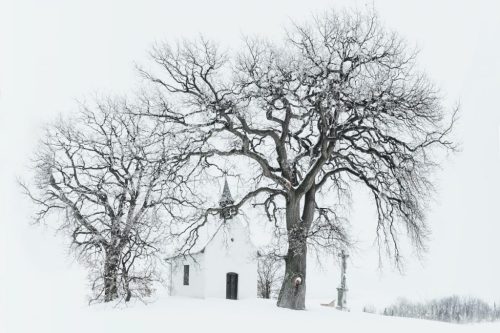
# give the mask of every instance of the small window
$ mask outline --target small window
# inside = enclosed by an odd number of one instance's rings
[[[183,282],[184,285],[189,285],[189,265],[184,265],[184,269]]]

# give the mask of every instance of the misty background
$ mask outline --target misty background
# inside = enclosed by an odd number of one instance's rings
[[[373,304],[379,309],[400,296],[421,300],[454,294],[478,296],[488,301],[500,301],[500,174],[500,56],[500,5],[496,0],[456,1],[321,1],[259,0],[239,2],[227,0],[199,1],[55,1],[13,1],[0,1],[0,313],[11,320],[22,319],[26,313],[52,318],[63,313],[66,304],[86,304],[86,272],[70,257],[64,237],[56,236],[53,227],[30,226],[31,204],[21,193],[16,178],[29,179],[28,165],[45,123],[52,121],[61,113],[69,114],[77,108],[75,100],[90,99],[97,94],[126,94],[138,89],[141,83],[134,64],[148,65],[148,51],[154,41],[197,37],[201,33],[227,47],[237,47],[243,35],[262,35],[278,39],[292,19],[302,21],[324,10],[355,6],[359,8],[374,7],[387,28],[398,31],[408,42],[421,50],[418,59],[419,65],[441,90],[445,107],[450,111],[459,102],[461,110],[454,136],[461,145],[461,152],[444,160],[436,176],[436,197],[429,207],[428,222],[432,232],[427,251],[420,260],[405,250],[406,267],[403,273],[395,270],[388,261],[379,269],[378,253],[373,243],[376,225],[374,209],[364,192],[355,193],[350,218],[353,235],[359,242],[348,263],[348,301],[353,307]],[[339,281],[339,266],[333,257],[322,257],[322,267],[312,267],[308,277],[308,298],[334,299]]]

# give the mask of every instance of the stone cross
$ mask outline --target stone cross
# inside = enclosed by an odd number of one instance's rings
[[[340,285],[337,289],[338,293],[337,302],[337,309],[344,310],[346,310],[346,296],[348,290],[346,286],[346,272],[347,264],[346,260],[350,256],[346,254],[344,250],[343,249],[339,255],[341,259],[341,280]]]

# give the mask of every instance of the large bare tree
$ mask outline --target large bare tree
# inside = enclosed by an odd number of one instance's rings
[[[353,184],[360,184],[370,192],[377,211],[376,234],[380,248],[397,262],[401,259],[399,235],[405,232],[418,249],[422,248],[428,231],[425,221],[425,205],[432,186],[428,176],[436,165],[439,150],[454,148],[448,138],[454,118],[446,119],[437,90],[415,66],[416,53],[410,50],[398,35],[385,29],[373,13],[348,12],[343,13],[330,12],[305,24],[293,24],[280,44],[257,38],[245,38],[243,51],[237,53],[223,52],[213,43],[203,39],[192,42],[187,41],[173,46],[166,43],[156,46],[151,53],[157,69],[141,71],[157,90],[157,102],[149,114],[159,117],[176,128],[186,144],[179,161],[190,161],[191,174],[196,168],[222,170],[228,160],[241,166],[237,172],[250,178],[252,186],[234,205],[238,209],[250,200],[262,207],[277,229],[286,231],[285,273],[277,306],[295,309],[305,309],[306,277],[306,258],[309,245],[335,251],[349,244],[345,223],[335,206],[336,200],[345,198]],[[198,230],[207,223],[207,217],[218,212],[218,208],[210,208],[188,220],[177,236],[186,236],[183,251],[188,250],[199,237]]]
[[[147,104],[128,105],[124,100],[106,100],[93,107],[82,106],[78,115],[66,120],[61,120],[47,127],[33,163],[35,174],[34,181],[21,185],[38,208],[35,217],[36,221],[54,225],[70,237],[71,245],[79,260],[87,265],[93,293],[92,300],[108,302],[118,298],[128,301],[132,297],[150,296],[152,283],[157,279],[157,254],[163,249],[166,224],[161,213],[172,203],[172,184],[169,180],[170,173],[169,156],[171,142],[166,135],[165,124],[151,119],[135,115],[138,107],[147,107]]]

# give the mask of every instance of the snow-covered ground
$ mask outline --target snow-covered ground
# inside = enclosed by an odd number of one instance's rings
[[[309,300],[307,311],[294,311],[275,307],[275,301],[258,299],[234,301],[219,299],[197,299],[174,297],[159,297],[156,301],[148,304],[137,302],[131,305],[103,305],[66,307],[59,315],[55,313],[42,317],[25,313],[24,320],[8,323],[13,326],[7,332],[48,332],[52,333],[67,332],[108,332],[133,333],[146,332],[152,333],[161,332],[329,332],[382,332],[386,333],[397,332],[451,332],[455,333],[468,332],[480,333],[487,332],[500,332],[500,323],[491,323],[467,325],[457,325],[421,320],[387,317],[359,312],[343,312],[320,305],[321,300]]]

